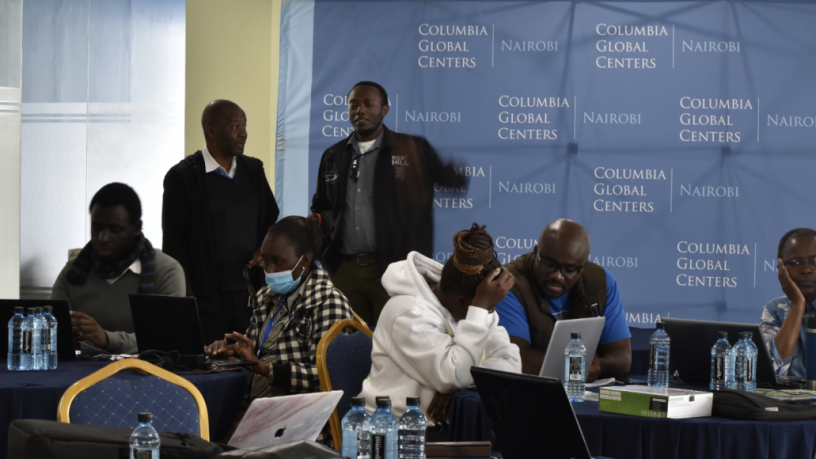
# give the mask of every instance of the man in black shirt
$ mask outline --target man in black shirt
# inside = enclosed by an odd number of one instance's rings
[[[169,170],[164,181],[163,214],[163,251],[180,262],[187,276],[188,295],[196,296],[205,343],[224,338],[224,334],[247,329],[253,310],[248,307],[248,284],[243,274],[245,266],[255,267],[259,262],[258,250],[269,226],[276,222],[279,210],[267,180],[260,160],[243,155],[247,136],[245,112],[237,105],[227,100],[216,100],[207,105],[201,118],[207,145]]]

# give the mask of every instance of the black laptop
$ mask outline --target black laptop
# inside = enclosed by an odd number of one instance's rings
[[[204,343],[198,315],[196,299],[192,297],[177,297],[158,295],[130,294],[129,297],[136,340],[140,355],[150,351],[158,351],[173,355],[180,365],[190,368],[211,368],[221,366],[251,366],[255,363],[223,359],[214,360],[204,357]]]
[[[8,322],[14,314],[15,307],[24,307],[26,314],[29,307],[38,307],[51,306],[53,309],[52,313],[57,321],[57,355],[59,361],[70,360],[76,360],[76,354],[72,337],[72,331],[69,302],[62,300],[22,300],[0,299],[0,320],[7,331],[7,326]],[[6,339],[2,340],[2,345],[5,350],[3,355],[8,355],[8,340],[6,335]]]
[[[546,457],[553,459],[592,459],[589,450],[576,416],[561,381],[557,379],[472,367],[471,372],[498,443],[502,456],[507,459],[524,459],[543,457],[541,437],[545,432],[548,439],[559,439],[556,441],[548,441],[546,448]]]
[[[202,355],[204,345],[198,316],[196,299],[192,297],[177,297],[157,295],[130,294],[129,298],[134,329],[136,336],[137,344],[140,354],[148,351],[177,352],[181,355]]]
[[[765,344],[758,324],[749,324],[666,318],[660,320],[665,323],[665,329],[671,340],[670,361],[670,370],[672,374],[676,371],[679,378],[685,383],[709,384],[711,376],[711,349],[718,339],[718,332],[723,331],[728,332],[728,340],[732,347],[740,340],[740,332],[748,331],[753,333],[752,339],[758,350],[757,367],[757,385],[764,387],[778,387],[777,380],[769,352]]]

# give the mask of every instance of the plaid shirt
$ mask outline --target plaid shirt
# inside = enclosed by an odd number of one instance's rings
[[[324,271],[318,268],[312,270],[305,283],[301,284],[297,290],[288,296],[279,313],[284,324],[283,328],[274,343],[270,342],[261,350],[260,359],[269,364],[289,364],[291,371],[291,392],[317,392],[320,387],[316,363],[316,351],[319,341],[335,322],[348,318],[353,319],[353,312],[345,296],[335,288]],[[264,286],[256,295],[252,319],[247,332],[248,338],[254,342],[257,350],[262,344],[264,326],[269,314],[274,313],[283,296]],[[274,380],[274,374],[270,374],[269,384]]]
[[[764,307],[760,326],[763,337],[772,359],[775,372],[779,376],[791,376],[806,379],[805,362],[805,346],[807,322],[809,317],[816,315],[816,308],[813,302],[807,304],[803,317],[799,335],[793,355],[787,359],[782,359],[774,339],[782,326],[791,308],[790,300],[785,296],[772,300]]]

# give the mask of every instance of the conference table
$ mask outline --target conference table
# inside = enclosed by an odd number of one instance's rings
[[[813,459],[816,451],[816,420],[800,421],[748,421],[716,417],[706,417],[683,419],[657,419],[600,412],[597,401],[586,401],[572,404],[592,456],[604,456],[621,459],[675,459],[698,458],[727,459],[731,458],[750,459]],[[450,427],[451,441],[493,441],[495,450],[501,450],[501,444],[497,444],[477,391],[470,389],[457,392],[453,397]]]
[[[57,369],[46,371],[8,371],[4,365],[0,372],[0,459],[5,459],[7,455],[8,428],[11,422],[18,419],[37,419],[56,420],[57,410],[60,399],[67,388],[79,380],[102,368],[112,362],[77,360],[79,361],[60,361]],[[230,426],[236,411],[241,405],[243,395],[248,383],[249,373],[244,370],[215,373],[196,373],[182,372],[178,374],[192,383],[201,393],[207,405],[209,419],[211,440],[220,440]]]

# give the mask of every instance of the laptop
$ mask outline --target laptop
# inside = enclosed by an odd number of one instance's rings
[[[539,376],[563,380],[565,369],[564,364],[566,347],[570,341],[572,332],[580,332],[582,342],[586,348],[587,362],[591,364],[605,324],[605,317],[562,320],[556,321]]]
[[[747,324],[680,319],[662,318],[661,320],[665,325],[665,329],[671,340],[670,362],[670,371],[672,375],[676,371],[682,381],[688,383],[710,384],[711,375],[711,349],[718,339],[718,332],[723,331],[728,332],[728,340],[732,347],[740,340],[739,332],[747,331],[753,333],[752,339],[758,350],[757,367],[757,386],[772,387],[779,387],[769,352],[765,344],[758,324]]]
[[[22,300],[0,299],[0,320],[7,330],[8,322],[14,314],[14,309],[19,306],[24,307],[27,314],[28,307],[37,307],[52,306],[53,310],[52,313],[57,321],[57,351],[58,361],[71,360],[76,360],[76,353],[72,337],[72,329],[69,303],[64,300]],[[8,339],[2,340],[2,345],[5,350],[3,355],[8,355]]]
[[[328,392],[323,392],[263,398],[257,398],[252,402],[229,441],[228,445],[242,449],[251,449],[264,448],[301,440],[315,441],[344,393],[340,390]]]
[[[176,297],[160,295],[130,294],[129,297],[132,317],[137,344],[140,354],[150,351],[178,354],[178,364],[190,368],[210,369],[222,366],[251,366],[255,363],[231,359],[209,359],[204,354],[204,344],[197,309],[196,299],[192,297]]]
[[[589,450],[576,416],[560,379],[546,378],[530,375],[511,373],[472,366],[471,372],[498,443],[503,459],[526,459],[545,456],[551,459],[592,459]],[[543,450],[541,440],[544,433],[549,440]]]

